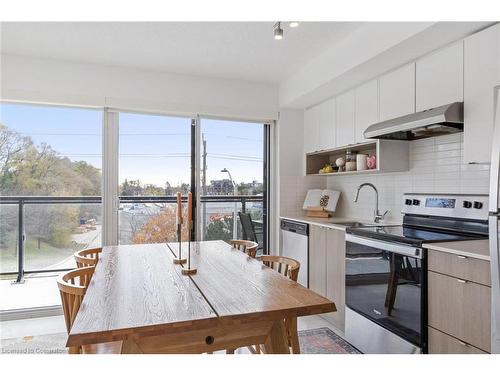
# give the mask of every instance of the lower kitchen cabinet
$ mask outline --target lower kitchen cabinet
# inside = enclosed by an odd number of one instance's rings
[[[309,232],[309,289],[310,289],[319,294],[326,297],[326,261],[325,263],[326,255],[326,228],[321,226],[311,225]]]
[[[487,352],[481,350],[475,347],[442,332],[431,327],[428,327],[428,343],[429,353],[434,354],[487,354]]]
[[[309,285],[310,289],[321,295],[326,297],[335,303],[337,310],[335,313],[326,314],[323,316],[327,319],[340,330],[344,331],[345,321],[345,231],[333,228],[315,225],[311,225],[309,239]]]
[[[326,228],[327,233],[326,240],[326,297],[335,302],[337,308],[337,312],[326,314],[325,317],[331,321],[336,327],[343,331],[345,327],[345,231],[332,228]]]
[[[477,283],[468,271],[472,267],[479,269],[476,262],[489,262],[473,259],[474,263],[469,266],[453,262],[457,255],[446,253],[439,254],[439,258],[446,257],[450,259],[439,259],[439,262],[435,262],[434,252],[429,250],[428,293],[428,315],[429,353],[467,353],[490,352],[491,342],[491,290],[489,286]],[[435,272],[438,267],[441,272],[446,272],[446,274]],[[438,266],[446,263],[446,268]],[[468,261],[468,257],[461,261]]]

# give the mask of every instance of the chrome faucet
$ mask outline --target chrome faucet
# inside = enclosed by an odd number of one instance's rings
[[[356,194],[353,202],[357,202],[358,200],[360,190],[365,186],[368,186],[372,188],[375,192],[375,196],[376,200],[375,200],[374,221],[376,223],[378,223],[385,218],[386,214],[390,211],[385,211],[382,215],[379,211],[378,200],[378,191],[374,185],[370,183],[362,183],[357,189]]]

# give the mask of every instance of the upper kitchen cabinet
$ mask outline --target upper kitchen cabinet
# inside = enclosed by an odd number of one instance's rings
[[[318,134],[319,138],[318,140],[319,150],[326,150],[335,147],[335,132],[336,128],[335,103],[335,99],[331,99],[319,105],[319,111]]]
[[[493,89],[496,85],[500,85],[500,23],[465,39],[464,52],[464,163],[475,163],[490,162],[491,142],[493,132]]]
[[[463,101],[463,77],[464,73],[463,66],[463,42],[461,41],[422,58],[416,62],[416,112],[441,106],[450,103]]]
[[[336,133],[335,146],[338,147],[344,146],[355,143],[355,91],[351,90],[336,97]]]
[[[383,121],[416,112],[415,111],[415,64],[413,63],[405,66],[381,76],[379,80],[379,121]]]
[[[363,134],[367,127],[374,123],[378,122],[378,113],[379,109],[378,98],[378,80],[374,80],[362,85],[355,90],[355,142],[360,143],[366,141]]]
[[[319,129],[320,107],[316,106],[309,109],[306,109],[304,113],[304,151],[307,153],[314,152],[319,150]]]

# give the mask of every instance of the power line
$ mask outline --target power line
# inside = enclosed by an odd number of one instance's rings
[[[208,133],[203,132],[205,133],[203,134],[214,136],[227,138],[234,139],[245,140],[257,142],[263,142],[263,140],[261,139],[250,138],[244,137],[233,136],[224,134]]]
[[[216,153],[210,153],[207,155],[211,155],[219,157],[232,157],[237,158],[241,157],[249,159],[262,160],[262,158],[261,157],[253,156],[228,154]]]
[[[244,161],[253,162],[257,162],[261,163],[264,161],[260,160],[252,159],[239,158],[221,157],[208,156],[208,158],[215,159],[231,160]]]
[[[102,136],[102,133],[26,133],[20,132],[19,134],[23,135],[34,136]],[[190,133],[120,133],[119,136],[190,136]]]

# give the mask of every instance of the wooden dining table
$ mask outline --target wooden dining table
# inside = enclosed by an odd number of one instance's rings
[[[82,303],[69,334],[67,342],[68,347],[119,341],[123,340],[122,353],[200,353],[263,344],[266,353],[289,353],[288,341],[284,323],[285,319],[337,311],[334,303],[280,274],[222,241],[191,242],[191,266],[197,269],[196,274],[182,275],[182,266],[172,262],[178,251],[179,243],[124,245],[104,247]],[[187,243],[182,243],[182,255],[187,256]]]

